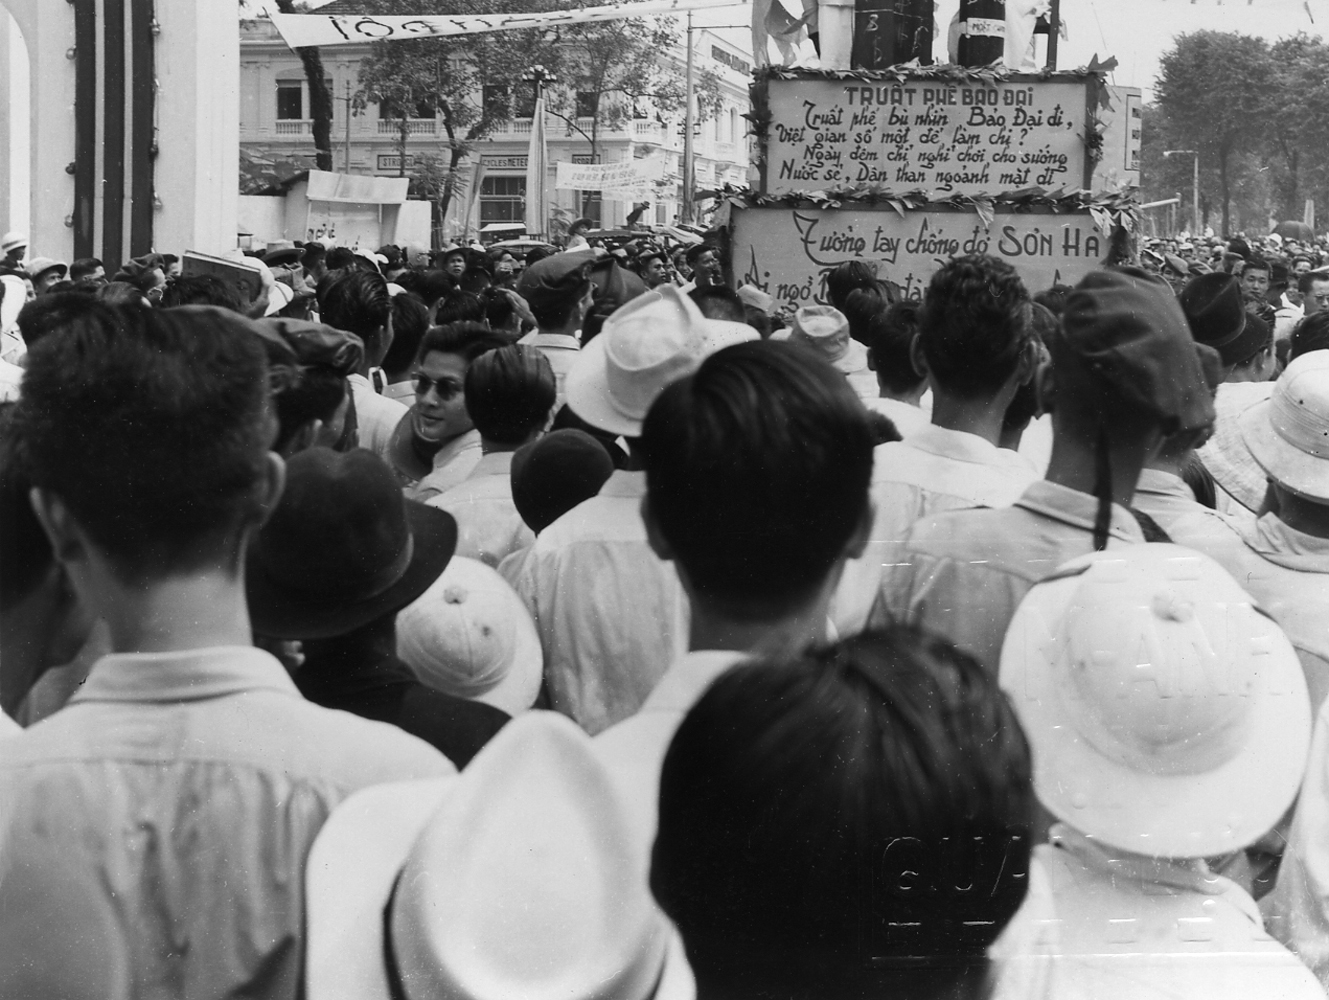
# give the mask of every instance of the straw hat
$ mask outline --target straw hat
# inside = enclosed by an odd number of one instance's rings
[[[639,437],[644,418],[652,403],[669,384],[692,373],[708,355],[733,344],[759,339],[756,330],[746,324],[705,318],[692,300],[673,286],[663,286],[628,301],[606,319],[601,333],[582,348],[566,378],[566,401],[573,411],[592,426],[628,437]]]
[[[590,738],[562,715],[533,711],[511,722],[457,777],[380,785],[355,793],[334,811],[315,842],[307,866],[308,931],[307,994],[310,1000],[388,1000],[396,983],[407,1000],[446,998],[453,1000],[690,1000],[695,990],[680,946],[639,875],[646,864],[606,771],[593,752]]]

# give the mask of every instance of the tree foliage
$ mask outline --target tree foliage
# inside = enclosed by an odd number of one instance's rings
[[[685,112],[686,82],[683,73],[660,57],[679,46],[681,33],[668,20],[657,18],[638,18],[571,25],[561,29],[561,43],[549,64],[561,83],[547,94],[548,110],[566,123],[569,134],[581,134],[590,144],[592,158],[598,158],[600,132],[623,129],[633,118],[653,118],[665,126],[674,123]],[[697,72],[693,82],[699,122],[718,113],[720,104],[718,79],[711,70]]]
[[[435,193],[436,213],[445,217],[452,199],[462,193],[461,165],[476,143],[488,137],[513,116],[514,90],[510,82],[519,79],[523,70],[551,48],[538,29],[459,36],[410,39],[376,43],[359,67],[359,87],[351,103],[357,114],[365,112],[371,104],[390,109],[397,124],[400,173],[406,175],[406,150],[413,117],[434,117],[443,134],[444,180],[437,180],[438,165],[429,166],[430,177],[420,183]],[[458,2],[448,0],[446,13],[494,12],[504,5],[488,1],[472,10],[458,11]]]
[[[1193,164],[1190,156],[1162,158],[1166,149],[1200,150],[1200,207],[1206,222],[1213,212],[1224,234],[1239,229],[1263,229],[1270,215],[1282,219],[1300,219],[1306,198],[1314,198],[1323,212],[1329,209],[1329,161],[1322,155],[1329,142],[1329,45],[1302,33],[1273,43],[1238,34],[1204,31],[1181,36],[1163,58],[1154,104],[1145,111],[1142,168],[1146,200],[1165,198],[1180,191],[1189,213]]]
[[[1232,33],[1204,31],[1179,36],[1173,49],[1162,57],[1156,91],[1158,104],[1164,110],[1176,139],[1184,143],[1186,148],[1198,150],[1203,161],[1217,166],[1223,231],[1230,229],[1234,158],[1260,148],[1268,138],[1268,122],[1265,116],[1274,92],[1268,44],[1259,38]]]

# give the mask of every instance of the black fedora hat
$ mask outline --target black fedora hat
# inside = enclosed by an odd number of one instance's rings
[[[1177,297],[1196,341],[1218,350],[1224,365],[1230,367],[1247,360],[1265,346],[1267,328],[1262,331],[1249,324],[1239,281],[1230,274],[1216,272],[1197,276],[1189,281]]]
[[[360,448],[343,454],[324,447],[299,452],[287,462],[287,486],[280,503],[249,549],[246,584],[252,626],[257,634],[279,639],[317,639],[342,635],[406,606],[423,593],[444,570],[456,547],[457,525],[447,512],[403,499],[394,474],[374,453]]]

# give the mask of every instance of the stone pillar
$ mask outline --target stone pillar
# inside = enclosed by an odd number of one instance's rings
[[[239,70],[238,6],[236,0],[209,0],[197,3],[153,0],[0,0],[12,15],[26,41],[30,70],[30,244],[35,253],[67,260],[75,256],[75,233],[82,251],[105,259],[108,266],[149,248],[178,253],[191,248],[216,254],[235,245],[238,192]],[[76,142],[76,96],[82,93],[83,144]],[[0,139],[6,139],[23,126],[15,121],[0,124]],[[8,49],[0,44],[1,71],[11,70]],[[156,77],[155,94],[145,78]]]

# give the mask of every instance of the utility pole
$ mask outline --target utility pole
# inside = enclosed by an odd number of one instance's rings
[[[345,103],[345,130],[344,153],[344,173],[350,174],[351,146],[351,83],[348,78],[345,82],[346,96],[342,99]]]
[[[1176,155],[1188,155],[1194,157],[1193,172],[1193,223],[1192,238],[1199,236],[1201,227],[1201,220],[1199,200],[1199,152],[1195,150],[1166,150],[1163,154],[1166,159]]]
[[[694,124],[693,14],[690,9],[687,14],[686,53],[686,103],[683,158],[683,188],[681,205],[683,221],[690,224],[693,220],[695,176],[693,132]]]

